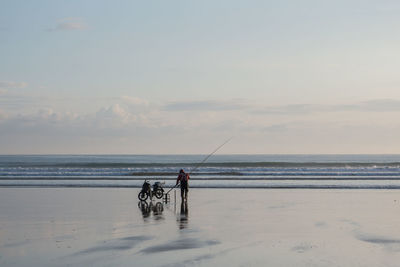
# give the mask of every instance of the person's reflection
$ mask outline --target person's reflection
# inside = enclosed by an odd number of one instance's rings
[[[179,229],[183,229],[187,228],[189,215],[188,206],[187,201],[182,201],[181,204],[181,206],[179,218]]]

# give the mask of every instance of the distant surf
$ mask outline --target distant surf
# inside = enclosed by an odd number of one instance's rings
[[[200,188],[260,188],[357,189],[400,189],[400,155],[214,155],[191,174],[190,186]],[[0,160],[0,186],[9,187],[140,187],[145,179],[165,182],[166,187],[173,187],[179,169],[184,168],[188,173],[192,170],[201,162],[205,155],[1,155]]]

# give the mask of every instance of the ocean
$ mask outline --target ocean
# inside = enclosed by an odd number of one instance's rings
[[[183,168],[187,172],[191,173],[190,187],[197,188],[285,188],[328,189],[400,189],[400,155],[213,155],[204,163],[199,165],[207,155],[0,155],[0,187],[141,187],[144,180],[165,182],[165,187],[172,187],[175,183],[179,169]]]

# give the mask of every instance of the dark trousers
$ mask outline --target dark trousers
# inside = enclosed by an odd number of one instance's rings
[[[188,192],[188,182],[186,181],[181,181],[181,198],[185,198],[183,197],[187,198]]]

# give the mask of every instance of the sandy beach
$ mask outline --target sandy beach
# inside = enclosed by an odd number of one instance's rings
[[[313,267],[395,267],[400,266],[400,89],[400,1],[117,1],[24,1],[2,0],[0,7],[0,267],[106,267],[252,266]],[[141,203],[137,196],[159,195],[173,187],[169,202],[154,198]],[[182,203],[178,186],[190,186],[189,200]]]
[[[179,199],[168,204],[154,203],[138,207],[137,189],[55,188],[0,188],[0,266],[224,266],[398,266],[400,255],[400,193],[395,190],[305,190],[209,189],[191,189],[187,207]]]

